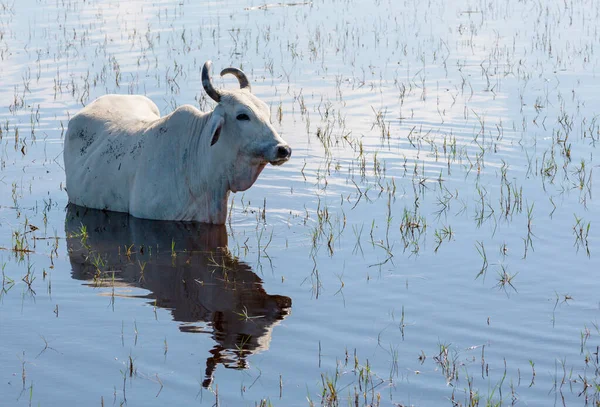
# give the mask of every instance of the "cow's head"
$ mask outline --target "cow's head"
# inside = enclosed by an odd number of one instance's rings
[[[215,89],[212,83],[210,73],[212,62],[208,60],[204,65],[202,71],[202,80],[205,91],[218,104],[214,110],[210,121],[208,125],[210,130],[211,146],[220,146],[231,161],[231,172],[229,176],[230,189],[234,192],[246,190],[255,182],[258,176],[267,163],[274,165],[280,165],[288,161],[291,156],[291,148],[278,134],[271,124],[269,106],[252,94],[250,84],[245,74],[237,68],[227,68],[221,71],[221,75],[232,74],[239,80],[240,89],[228,91]]]

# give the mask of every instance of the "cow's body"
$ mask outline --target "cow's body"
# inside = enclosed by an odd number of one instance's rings
[[[98,99],[70,120],[65,145],[65,169],[71,176],[67,178],[67,189],[71,202],[81,206],[130,213],[135,217],[156,219],[196,220],[211,223],[223,223],[226,210],[228,188],[219,179],[219,171],[211,171],[217,152],[208,152],[208,140],[204,146],[188,136],[193,128],[202,129],[208,115],[191,106],[182,106],[169,115],[161,118],[156,105],[147,97],[127,95],[108,95]],[[203,177],[205,187],[191,193],[192,172],[197,182]],[[198,148],[193,154],[191,144],[195,144]],[[193,138],[204,138],[202,131]],[[199,196],[203,197],[203,203],[195,202]],[[209,190],[208,185],[220,187]],[[202,159],[192,160],[199,155]]]
[[[213,112],[204,113],[189,105],[183,105],[167,116],[161,118],[157,106],[145,96],[123,95],[111,95],[103,96],[84,108],[69,121],[65,142],[64,157],[69,201],[80,206],[128,213],[140,218],[167,220],[194,221],[222,224],[226,221],[228,191],[243,191],[251,186],[267,163],[278,165],[288,160],[292,151],[270,125],[268,107],[244,88],[239,90],[217,93],[219,103]],[[242,111],[246,118],[239,120]]]

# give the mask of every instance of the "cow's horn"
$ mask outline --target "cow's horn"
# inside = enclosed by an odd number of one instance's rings
[[[204,65],[202,69],[202,82],[204,89],[210,98],[211,97],[216,103],[220,102],[221,98],[220,92],[215,89],[211,81],[210,71],[212,66],[212,61],[208,60]]]
[[[229,68],[223,69],[221,72],[221,76],[223,76],[227,74],[231,74],[233,75],[238,79],[240,86],[241,89],[246,89],[251,92],[251,87],[248,79],[244,72],[237,68],[231,67]]]

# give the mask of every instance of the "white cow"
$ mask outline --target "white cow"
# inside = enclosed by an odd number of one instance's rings
[[[148,219],[194,221],[218,224],[225,224],[229,191],[243,191],[251,187],[267,163],[279,166],[290,159],[291,149],[270,124],[270,110],[266,104],[253,95],[246,75],[237,68],[225,68],[220,75],[233,74],[240,82],[240,89],[229,91],[214,89],[210,77],[211,61],[206,61],[202,71],[203,87],[209,96],[218,103],[212,112],[204,113],[190,105],[183,105],[162,119],[156,105],[147,97],[132,95],[108,95],[101,97],[83,109],[69,121],[64,148],[66,184],[69,201],[80,206],[129,213],[136,217]]]

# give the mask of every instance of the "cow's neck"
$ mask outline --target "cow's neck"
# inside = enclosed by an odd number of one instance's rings
[[[207,223],[224,224],[227,216],[227,204],[230,190],[228,172],[229,168],[226,164],[228,160],[221,154],[229,154],[227,150],[217,145],[211,146],[209,125],[213,113],[203,113],[199,111],[193,112],[190,122],[190,139],[188,145],[182,153],[182,158],[187,155],[185,172],[186,184],[190,196],[188,201],[185,205],[186,218]]]

